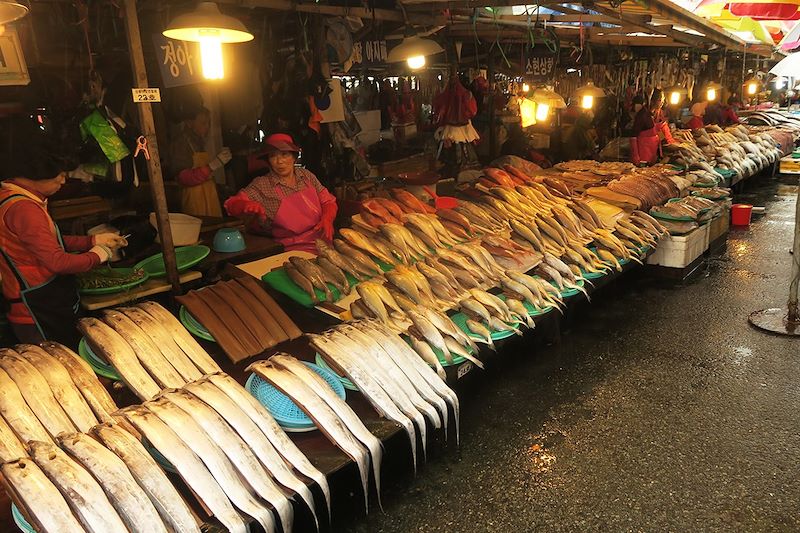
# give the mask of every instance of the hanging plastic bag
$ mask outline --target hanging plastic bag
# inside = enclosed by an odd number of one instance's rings
[[[96,109],[81,122],[81,132],[84,140],[90,136],[95,139],[109,162],[114,163],[121,160],[130,155],[130,151],[121,139],[114,128],[104,116]]]

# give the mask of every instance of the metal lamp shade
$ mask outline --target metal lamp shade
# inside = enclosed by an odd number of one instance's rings
[[[195,10],[175,17],[163,32],[164,36],[172,39],[196,42],[200,42],[206,39],[213,39],[221,43],[238,43],[250,41],[254,38],[241,21],[233,17],[221,13],[215,2],[199,2]]]
[[[27,15],[29,11],[28,7],[20,3],[8,1],[0,1],[0,25],[11,23]]]
[[[407,61],[410,57],[427,56],[438,54],[444,51],[442,47],[435,41],[414,36],[404,38],[402,42],[390,50],[386,62],[393,63]]]
[[[545,104],[554,109],[563,109],[567,107],[566,103],[563,98],[557,93],[545,87],[534,90],[533,99],[537,104]]]
[[[603,97],[607,95],[604,90],[594,85],[592,81],[590,81],[585,85],[578,88],[575,92],[575,96],[579,97],[590,96],[594,98]]]

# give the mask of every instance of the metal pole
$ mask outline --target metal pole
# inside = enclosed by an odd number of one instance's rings
[[[487,60],[487,76],[489,84],[488,107],[488,113],[489,131],[488,129],[489,138],[490,160],[492,160],[496,157],[497,149],[497,137],[495,127],[495,86],[495,79],[494,61],[495,53],[494,46],[491,46]]]
[[[168,280],[171,285],[174,294],[179,294],[181,289],[168,211],[152,108],[150,102],[136,103],[139,113],[141,131],[147,140],[150,157],[147,162],[150,180],[150,185],[152,197]],[[136,6],[136,0],[125,0],[125,20],[132,65],[134,73],[135,87],[148,88],[149,84],[144,60],[138,16]]]
[[[794,240],[793,245],[792,264],[791,279],[789,291],[789,297],[787,306],[788,310],[787,320],[790,322],[800,322],[800,314],[798,311],[798,301],[800,298],[800,190],[799,188],[796,206]]]

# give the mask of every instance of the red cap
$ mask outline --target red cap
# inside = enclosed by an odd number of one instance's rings
[[[278,151],[283,152],[292,152],[299,153],[301,150],[294,142],[290,135],[283,133],[275,133],[266,138],[264,142],[266,150],[269,153]]]

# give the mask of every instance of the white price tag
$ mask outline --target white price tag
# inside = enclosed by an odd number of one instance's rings
[[[459,379],[461,378],[472,370],[474,366],[472,362],[469,361],[465,361],[459,368],[457,372],[457,378]]]
[[[133,101],[136,103],[144,103],[161,102],[160,88],[132,88]]]

